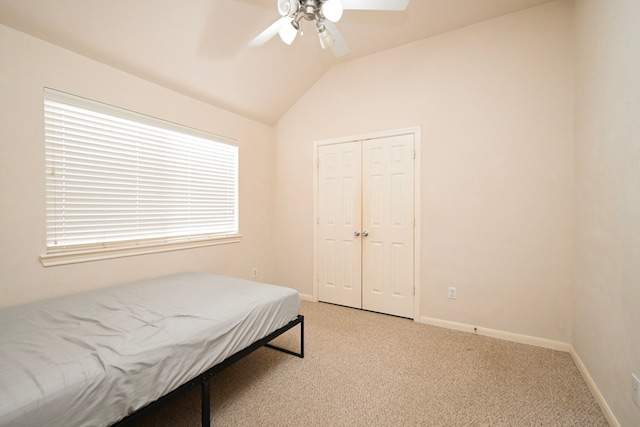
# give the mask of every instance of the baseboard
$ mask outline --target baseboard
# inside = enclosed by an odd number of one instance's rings
[[[572,345],[569,345],[569,352],[572,357],[582,376],[592,393],[600,407],[611,427],[621,427],[620,423],[617,420],[603,396],[596,385],[582,361]]]
[[[422,316],[419,320],[420,322],[428,325],[466,332],[514,342],[566,352],[570,352],[570,345],[563,342],[551,340],[530,336],[518,334],[492,329],[486,328],[450,321]]]
[[[299,293],[301,300],[307,301],[314,302],[315,300],[312,295],[310,295]]]
[[[514,342],[536,346],[569,353],[601,409],[606,419],[612,427],[621,427],[606,401],[593,380],[579,356],[571,344],[535,337],[491,329],[478,327],[462,323],[426,317],[422,316],[419,320],[422,323],[429,325],[481,335]]]

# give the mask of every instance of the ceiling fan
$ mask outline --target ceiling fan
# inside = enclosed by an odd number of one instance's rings
[[[277,9],[282,17],[272,24],[254,38],[248,45],[253,46],[260,46],[264,44],[278,33],[283,42],[289,45],[294,41],[300,28],[300,20],[314,21],[319,38],[320,44],[323,49],[330,47],[335,55],[339,57],[346,55],[350,50],[349,46],[335,24],[342,16],[344,10],[368,10],[391,11],[404,11],[408,5],[409,0],[277,0]]]

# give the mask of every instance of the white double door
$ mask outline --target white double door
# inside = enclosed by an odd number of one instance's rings
[[[414,177],[414,135],[410,134],[351,142],[318,146],[318,297],[322,301],[410,318],[414,317]]]

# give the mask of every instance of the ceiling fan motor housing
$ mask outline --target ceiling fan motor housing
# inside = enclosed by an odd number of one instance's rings
[[[304,0],[304,18],[309,21],[314,20],[319,15],[320,5],[318,0]]]
[[[322,19],[321,6],[324,1],[322,0],[278,0],[277,5],[278,11],[282,17],[292,17],[298,20],[303,18],[309,21]]]

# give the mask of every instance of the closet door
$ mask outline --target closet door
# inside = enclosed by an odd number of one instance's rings
[[[318,146],[318,285],[319,300],[342,305],[412,318],[414,303],[414,193],[414,147],[413,134]]]
[[[319,300],[362,309],[361,267],[362,241],[360,226],[361,222],[361,144],[356,142],[319,146],[318,161],[318,201],[319,205],[318,230],[319,234],[318,263]]]
[[[363,141],[363,225],[362,308],[369,310],[406,317],[413,318],[414,288],[413,266],[414,258],[414,176],[414,146],[413,135],[402,135],[391,137]]]

